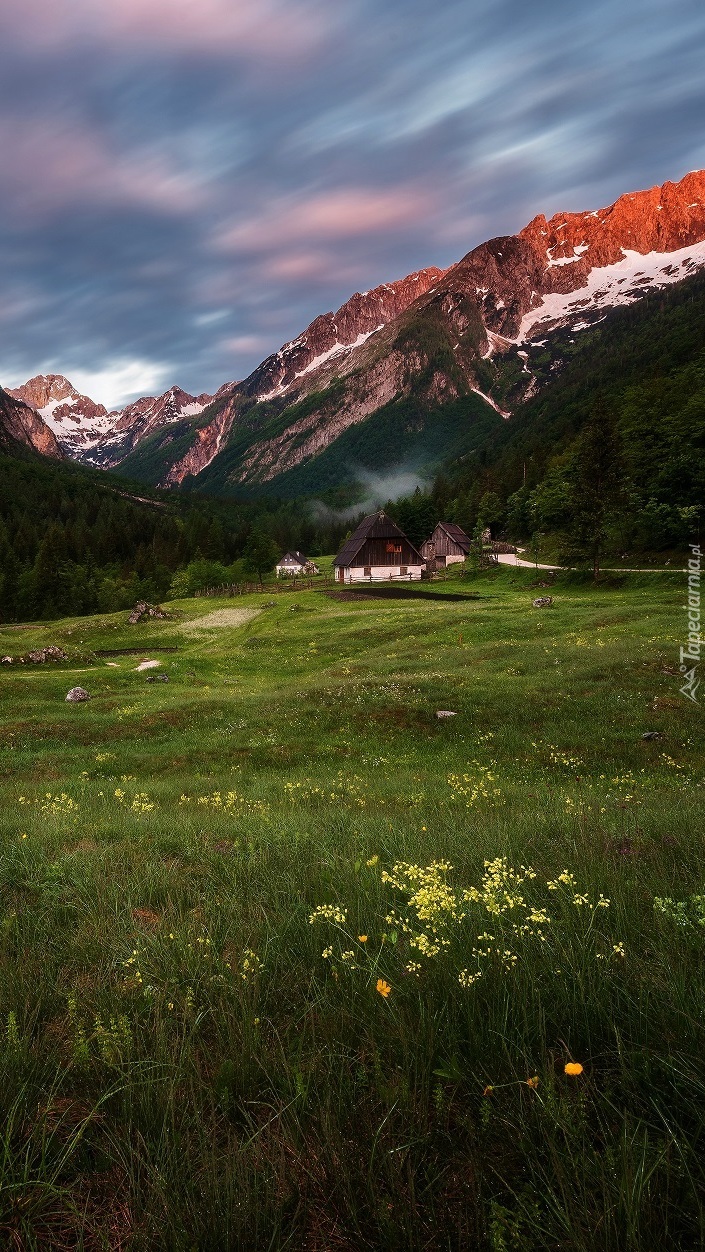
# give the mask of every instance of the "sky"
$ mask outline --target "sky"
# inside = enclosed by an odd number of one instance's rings
[[[246,376],[263,358],[351,295],[429,265],[448,266],[487,238],[517,231],[537,214],[600,208],[627,191],[645,188],[705,166],[705,7],[700,0],[433,0],[10,0],[0,0],[0,385],[16,386],[36,373],[63,373],[85,393],[111,407],[177,384],[194,395]]]

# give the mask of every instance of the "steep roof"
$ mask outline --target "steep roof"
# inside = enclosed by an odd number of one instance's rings
[[[466,533],[459,525],[451,523],[439,522],[438,525],[448,536],[452,541],[465,550],[469,552],[471,545],[471,540]]]
[[[420,557],[404,533],[382,509],[375,513],[364,518],[354,533],[345,543],[336,557],[334,562],[335,566],[349,566],[367,540],[376,539],[400,539],[406,542],[414,553]]]
[[[297,550],[295,551],[287,551],[280,559],[278,563],[280,565],[284,564],[285,562],[296,563],[303,565],[307,563],[307,559],[304,554]]]

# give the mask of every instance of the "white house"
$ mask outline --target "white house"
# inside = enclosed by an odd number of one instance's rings
[[[319,568],[311,561],[306,558],[304,554],[297,550],[285,553],[276,566],[276,571],[277,577],[285,576],[294,577],[301,575],[319,574]]]

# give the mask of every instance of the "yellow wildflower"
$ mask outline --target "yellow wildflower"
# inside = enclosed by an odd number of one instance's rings
[[[365,934],[360,934],[362,935],[358,935],[358,941],[363,944],[367,942],[369,937]]]
[[[378,978],[376,985],[376,991],[385,999],[391,994],[392,988],[383,978]]]
[[[538,1088],[539,1082],[539,1076],[534,1076],[526,1079],[526,1084],[529,1088],[534,1089]]]
[[[583,1065],[576,1062],[570,1062],[565,1064],[564,1069],[565,1074],[571,1076],[577,1076],[583,1073]]]

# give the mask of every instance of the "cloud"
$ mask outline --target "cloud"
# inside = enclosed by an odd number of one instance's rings
[[[122,46],[161,56],[184,52],[196,56],[205,54],[211,57],[254,56],[268,61],[292,60],[312,52],[332,25],[331,7],[308,0],[65,0],[3,0],[0,31],[24,48],[48,54],[98,45],[114,52]]]
[[[395,230],[401,227],[418,226],[431,211],[434,199],[428,192],[414,186],[399,186],[387,189],[368,187],[338,187],[312,194],[300,199],[290,197],[276,201],[263,212],[222,230],[216,236],[215,245],[219,250],[229,252],[266,252],[310,240],[338,241]]]
[[[204,203],[204,190],[185,173],[174,166],[166,154],[156,149],[135,149],[125,152],[111,146],[105,135],[66,118],[41,116],[24,118],[0,118],[0,149],[3,153],[2,186],[2,209],[16,216],[42,218],[72,206],[108,206],[111,210],[134,207],[169,215],[194,214]]]
[[[80,393],[87,395],[110,410],[121,407],[132,400],[147,395],[160,395],[171,383],[172,365],[145,360],[133,359],[129,360],[115,360],[108,362],[98,369],[70,368],[69,379]],[[42,372],[60,372],[47,369]]]
[[[265,336],[253,334],[231,336],[220,341],[219,347],[227,352],[237,354],[264,354],[268,352],[270,347],[270,342]]]

